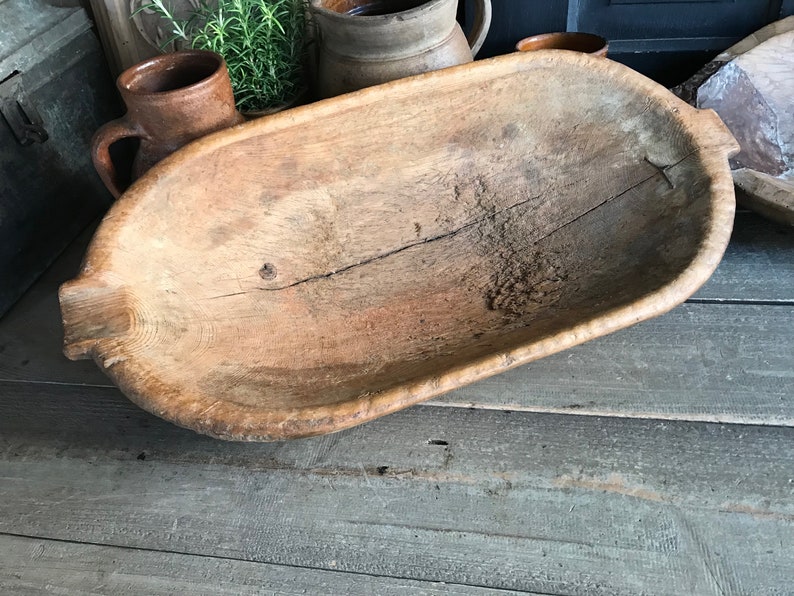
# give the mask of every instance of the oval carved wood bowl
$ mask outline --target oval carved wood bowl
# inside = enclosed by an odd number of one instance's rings
[[[665,312],[691,295],[711,274],[723,254],[732,226],[735,197],[727,159],[738,147],[714,113],[694,109],[642,76],[612,61],[566,52],[543,51],[502,57],[393,82],[248,123],[195,142],[159,164],[131,188],[109,212],[89,247],[81,275],[60,288],[66,354],[72,359],[93,357],[129,398],[152,413],[205,434],[235,440],[276,440],[331,432],[363,422]]]

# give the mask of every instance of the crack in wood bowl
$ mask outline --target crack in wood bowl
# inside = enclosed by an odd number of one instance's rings
[[[640,74],[611,61],[561,50],[511,55],[413,77],[289,111],[212,135],[177,152],[145,175],[111,208],[90,245],[81,274],[60,289],[66,353],[72,359],[93,357],[129,398],[144,408],[175,423],[222,439],[276,440],[338,431],[660,314],[685,300],[708,278],[722,257],[733,224],[734,194],[728,159],[738,148],[714,112],[696,110]]]

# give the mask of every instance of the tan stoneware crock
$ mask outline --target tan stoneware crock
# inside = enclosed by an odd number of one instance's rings
[[[329,97],[397,79],[447,67],[471,62],[485,40],[491,21],[491,0],[475,0],[475,21],[468,39],[456,20],[459,0],[311,0],[310,6],[317,29],[319,44],[318,67],[318,92],[321,97]]]

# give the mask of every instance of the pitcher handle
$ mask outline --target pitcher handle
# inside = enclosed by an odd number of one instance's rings
[[[473,57],[477,55],[484,42],[490,27],[492,18],[492,9],[491,0],[475,0],[475,10],[474,21],[471,32],[468,37],[468,41]]]
[[[132,137],[141,137],[142,133],[124,116],[105,124],[97,130],[92,139],[92,147],[91,152],[93,163],[102,181],[116,199],[127,189],[121,187],[116,167],[111,157],[109,149],[112,144],[122,139]]]

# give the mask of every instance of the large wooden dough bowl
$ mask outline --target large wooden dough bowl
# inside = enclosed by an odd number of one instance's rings
[[[691,295],[715,270],[730,236],[734,209],[733,186],[727,158],[738,148],[714,112],[695,110],[659,86],[618,63],[560,50],[512,55],[418,76],[293,110],[218,133],[190,145],[154,168],[115,204],[96,233],[79,277],[63,286],[60,294],[65,330],[65,352],[71,359],[93,357],[129,398],[152,413],[199,432],[226,439],[273,440],[327,433],[355,425],[665,312]]]

